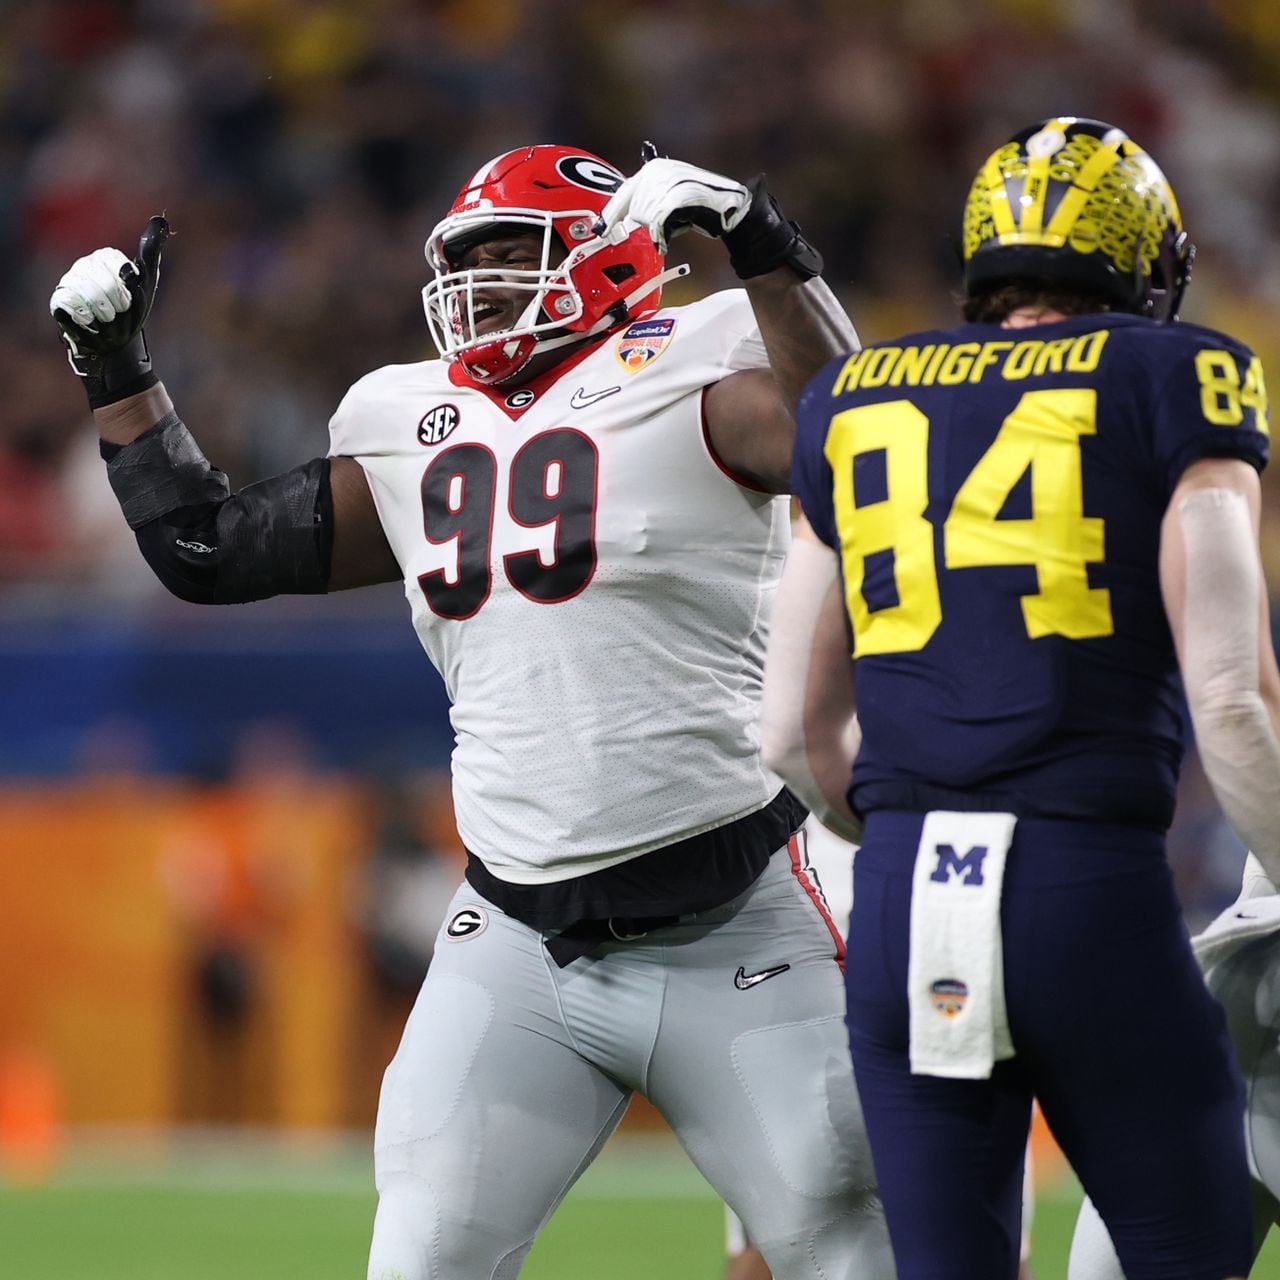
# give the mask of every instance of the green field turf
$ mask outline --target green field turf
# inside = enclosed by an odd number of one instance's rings
[[[43,1280],[362,1280],[374,1201],[365,1140],[344,1147],[280,1148],[275,1144],[190,1143],[140,1152],[132,1147],[102,1147],[70,1157],[52,1181],[38,1188],[0,1184],[0,1277]],[[533,1250],[522,1280],[716,1280],[721,1271],[723,1226],[721,1206],[688,1162],[668,1141],[617,1139],[570,1196]],[[1034,1234],[1036,1280],[1063,1280],[1078,1194],[1064,1186],[1038,1203]],[[1273,1237],[1253,1273],[1254,1280],[1280,1280],[1280,1243]]]

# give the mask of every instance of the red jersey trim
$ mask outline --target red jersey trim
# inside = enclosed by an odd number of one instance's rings
[[[705,398],[709,388],[704,386],[701,393],[700,406],[701,430],[705,447],[709,456],[719,470],[736,484],[751,491],[769,496],[777,496],[771,490],[764,488],[753,480],[737,472],[726,464],[718,454],[711,440],[705,406]]]
[[[538,402],[546,391],[589,356],[599,350],[603,343],[616,336],[618,328],[614,328],[569,354],[561,361],[531,380],[517,385],[494,387],[472,380],[457,361],[450,364],[448,370],[449,379],[454,385],[480,392],[514,422]],[[514,407],[506,403],[510,397],[524,392],[532,393],[527,402]]]

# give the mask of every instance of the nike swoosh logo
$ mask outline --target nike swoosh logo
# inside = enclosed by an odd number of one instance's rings
[[[580,409],[588,407],[596,402],[616,393],[621,390],[621,386],[614,386],[603,390],[589,393],[583,388],[578,388],[574,393],[570,401],[571,408]]]
[[[734,985],[740,990],[747,990],[756,985],[785,972],[791,968],[790,964],[782,964],[782,965],[766,969],[750,975],[746,974],[743,967],[739,966],[734,978]]]

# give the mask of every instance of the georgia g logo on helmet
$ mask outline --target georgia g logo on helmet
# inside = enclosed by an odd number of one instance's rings
[[[624,181],[623,175],[597,157],[581,154],[561,158],[556,165],[556,170],[566,181],[591,191],[610,195],[618,190]]]

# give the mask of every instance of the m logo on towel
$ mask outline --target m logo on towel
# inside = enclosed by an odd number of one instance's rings
[[[929,878],[934,882],[945,884],[954,879],[968,886],[980,886],[984,884],[983,863],[988,853],[988,847],[984,845],[975,846],[962,856],[958,855],[952,844],[940,844],[935,845],[937,863]]]
[[[909,1014],[909,1055],[912,1074],[955,1079],[988,1079],[996,1063],[1014,1055],[1005,999],[1000,905],[1005,871],[1017,819],[1010,813],[936,810],[925,815],[913,864],[907,987]]]

